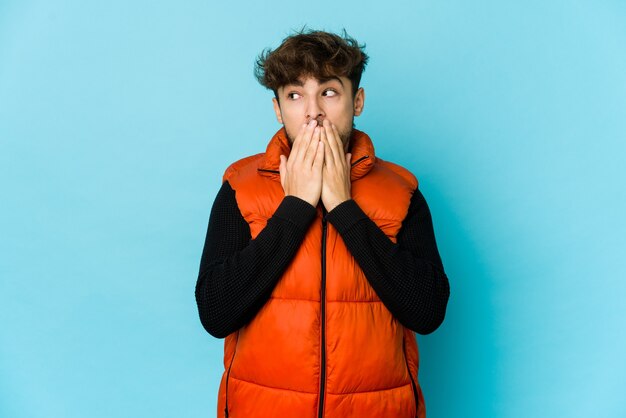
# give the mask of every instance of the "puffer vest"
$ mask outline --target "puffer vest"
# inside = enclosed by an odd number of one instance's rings
[[[320,199],[316,215],[294,257],[277,283],[269,299],[251,321],[224,339],[224,368],[218,392],[218,417],[257,417],[338,418],[359,417],[402,418],[425,417],[424,399],[417,377],[419,357],[415,333],[399,323],[380,300],[336,229],[325,218]],[[354,129],[350,144],[351,160],[351,195],[360,207],[394,243],[408,210],[410,199],[418,184],[414,175],[404,168],[376,157],[371,139],[365,132]],[[259,234],[284,198],[279,172],[280,154],[289,156],[291,148],[283,127],[272,136],[265,152],[238,160],[227,168],[223,177],[235,191],[238,207],[249,225],[253,240]]]

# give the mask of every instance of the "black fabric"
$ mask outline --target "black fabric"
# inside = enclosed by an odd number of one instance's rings
[[[201,323],[212,336],[222,338],[235,331],[250,321],[269,298],[275,285],[295,254],[316,214],[316,208],[296,196],[286,196],[258,236],[252,241],[250,230],[237,205],[234,192],[227,180],[219,190],[211,211],[195,292]],[[397,243],[392,242],[352,199],[342,203],[326,215],[327,219],[338,231],[376,293],[392,314],[405,326],[421,334],[432,333],[443,321],[450,292],[449,285],[436,244],[429,207],[418,188],[412,196],[409,210],[397,238]]]
[[[328,213],[327,218],[336,228],[342,237],[347,247],[365,274],[370,284],[380,299],[394,316],[405,326],[421,334],[432,333],[443,321],[449,296],[449,285],[436,244],[429,207],[418,188],[412,197],[408,213],[397,236],[397,243],[393,243],[379,227],[365,214],[354,200],[345,201]]]

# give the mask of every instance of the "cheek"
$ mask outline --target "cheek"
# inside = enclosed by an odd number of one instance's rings
[[[329,117],[330,121],[337,127],[340,132],[346,131],[346,130],[351,128],[352,117],[351,113],[342,112],[333,117]]]
[[[293,124],[298,124],[303,118],[303,113],[298,109],[294,106],[291,106],[288,108],[283,109],[281,114],[282,114],[283,121],[286,123]]]
[[[351,102],[348,102],[339,107],[338,107],[335,118],[337,122],[343,125],[350,124],[351,119],[353,115],[353,110]]]

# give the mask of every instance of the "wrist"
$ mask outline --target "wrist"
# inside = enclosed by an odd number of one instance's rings
[[[341,199],[338,199],[330,203],[329,204],[327,208],[326,206],[327,211],[329,212],[336,208],[336,207],[350,199],[351,198],[345,198]]]
[[[328,221],[330,222],[336,227],[340,234],[343,234],[359,222],[365,219],[369,219],[354,199],[350,199],[333,208],[335,209],[329,212],[327,216]]]

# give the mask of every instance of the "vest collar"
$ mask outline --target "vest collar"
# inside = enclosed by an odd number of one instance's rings
[[[351,181],[361,178],[371,170],[374,164],[375,159],[375,155],[373,143],[371,139],[366,133],[353,128],[349,148],[349,152],[351,152]],[[279,167],[281,154],[289,157],[291,150],[284,125],[272,137],[267,146],[266,151],[257,169],[259,174],[280,181],[280,176]]]

